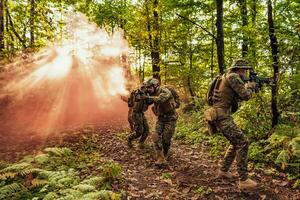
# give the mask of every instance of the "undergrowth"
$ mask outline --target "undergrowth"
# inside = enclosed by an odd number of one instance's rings
[[[28,199],[37,200],[41,199],[48,200],[65,200],[82,199],[86,200],[91,199],[116,200],[121,199],[121,195],[116,191],[112,191],[112,184],[120,178],[121,174],[121,167],[119,164],[112,161],[103,160],[99,154],[82,151],[83,152],[75,152],[66,147],[60,148],[54,147],[52,148],[47,148],[38,154],[27,156],[18,162],[11,164],[6,164],[1,163],[0,174],[0,200],[12,199]]]
[[[268,112],[264,112],[263,107],[259,106],[254,110],[260,109],[259,115],[253,111],[254,107],[258,105],[255,99],[247,104],[243,105],[239,112],[234,115],[235,120],[242,129],[250,142],[249,151],[249,160],[253,163],[256,168],[269,167],[274,167],[279,171],[284,172],[288,175],[289,179],[293,180],[293,188],[300,188],[300,129],[298,124],[281,123],[273,129],[270,128],[270,121],[266,121],[266,119],[270,119]],[[225,150],[229,144],[228,142],[221,134],[209,135],[206,130],[206,124],[203,115],[203,111],[192,112],[188,114],[182,114],[178,121],[176,130],[175,139],[184,141],[192,145],[203,145],[207,147],[211,155],[218,157],[223,156]]]

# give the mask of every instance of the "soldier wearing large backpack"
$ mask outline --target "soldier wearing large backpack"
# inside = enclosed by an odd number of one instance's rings
[[[160,86],[159,81],[153,78],[151,78],[143,82],[150,96],[150,100],[154,102],[154,112],[157,117],[157,123],[156,121],[155,131],[153,139],[155,146],[157,158],[157,164],[161,165],[166,163],[166,158],[168,157],[171,144],[171,140],[173,135],[175,131],[176,123],[178,116],[175,109],[179,107],[179,99],[178,95],[174,89],[171,89],[166,86]]]
[[[218,130],[229,140],[230,144],[225,155],[221,168],[218,172],[218,178],[232,178],[233,176],[229,170],[235,158],[236,160],[240,180],[238,185],[241,190],[246,189],[253,189],[257,187],[257,183],[249,178],[248,179],[247,164],[248,166],[247,160],[248,148],[249,144],[245,136],[239,127],[235,123],[231,115],[232,111],[231,109],[236,106],[236,102],[245,101],[249,100],[256,87],[256,83],[250,82],[245,84],[244,79],[248,70],[252,69],[252,67],[246,60],[240,59],[234,60],[234,62],[228,73],[225,74],[216,79],[215,83],[208,93],[208,102],[212,107],[205,111],[204,115],[213,130]]]

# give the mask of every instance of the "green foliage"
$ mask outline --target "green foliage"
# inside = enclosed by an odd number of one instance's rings
[[[257,163],[261,163],[266,162],[265,153],[264,154],[264,149],[261,143],[258,142],[254,142],[250,144],[249,148],[249,152],[248,156],[249,160],[254,162]]]
[[[93,159],[94,154],[87,154],[83,156],[84,152],[80,152],[78,157],[87,157],[93,162],[97,162],[101,169],[101,176],[93,176],[91,172],[87,175],[84,175],[89,166],[89,161],[85,167],[74,164],[77,156],[73,151],[67,148],[47,148],[39,154],[33,157],[24,159],[18,163],[15,163],[8,166],[0,171],[0,178],[1,182],[0,191],[0,199],[62,199],[102,199],[106,200],[117,199],[121,199],[120,195],[108,190],[103,190],[111,187],[110,184],[121,176],[121,166],[118,164],[111,161],[103,162],[99,160],[99,156]]]
[[[196,193],[200,194],[200,197],[205,197],[203,196],[208,195],[214,191],[209,187],[201,186],[199,187],[195,190],[195,194]]]
[[[10,199],[20,199],[26,195],[28,191],[26,187],[23,185],[19,183],[13,183],[1,187],[0,190],[0,198],[1,200]]]
[[[164,179],[168,179],[172,178],[172,174],[168,172],[164,173],[162,173],[161,178]]]
[[[108,161],[102,165],[100,169],[101,169],[101,173],[104,179],[109,182],[112,182],[119,178],[120,178],[122,169],[121,165],[118,164],[112,161]]]
[[[273,150],[272,152],[276,157],[275,163],[281,165],[281,168],[284,169],[288,167],[289,165],[292,166],[300,168],[300,128],[296,127],[291,127],[286,125],[282,125],[277,127],[275,131],[269,139],[270,144],[265,148],[268,150]]]

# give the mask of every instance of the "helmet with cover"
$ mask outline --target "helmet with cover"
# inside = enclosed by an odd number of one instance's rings
[[[230,70],[235,69],[253,69],[251,65],[247,60],[243,59],[238,59],[234,60],[234,61],[230,69]]]

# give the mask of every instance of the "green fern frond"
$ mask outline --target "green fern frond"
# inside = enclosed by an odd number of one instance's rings
[[[26,192],[27,190],[27,188],[23,185],[19,183],[11,183],[13,184],[6,185],[0,188],[0,199],[8,199],[12,196],[17,193]]]
[[[42,170],[38,168],[27,168],[29,169],[25,169],[19,172],[18,174],[22,176],[27,176],[25,175],[31,174],[36,172],[40,172]]]
[[[11,172],[7,172],[5,173],[0,174],[0,180],[5,180],[9,178],[10,179],[16,178],[14,177],[18,174],[17,173]]]
[[[45,152],[52,156],[70,156],[72,154],[72,150],[69,150],[71,149],[65,147],[61,148],[55,147],[51,147],[53,148],[48,148],[44,149]]]
[[[73,187],[73,188],[80,191],[81,192],[85,193],[93,191],[95,191],[95,187],[91,185],[87,184],[80,184]]]
[[[31,182],[32,186],[35,187],[39,187],[47,184],[49,182],[47,180],[41,179],[35,178],[37,179],[33,179]]]
[[[59,196],[54,192],[50,192],[42,199],[45,200],[57,200]]]
[[[19,172],[26,169],[32,168],[32,165],[26,162],[20,162],[22,163],[17,163],[9,166],[5,168],[2,170],[0,171],[3,172]]]
[[[83,182],[82,180],[82,184],[88,184],[93,186],[97,186],[102,185],[103,182],[105,181],[103,177],[92,177],[92,178],[84,180]]]
[[[121,200],[121,196],[118,194],[114,193],[110,191],[105,190],[101,190],[101,191],[89,193],[83,196],[82,199],[89,200],[99,199],[102,200]]]
[[[37,162],[39,164],[43,164],[49,161],[49,155],[47,154],[42,154],[44,153],[40,154],[37,155],[37,157],[36,155],[34,159],[36,163]]]

